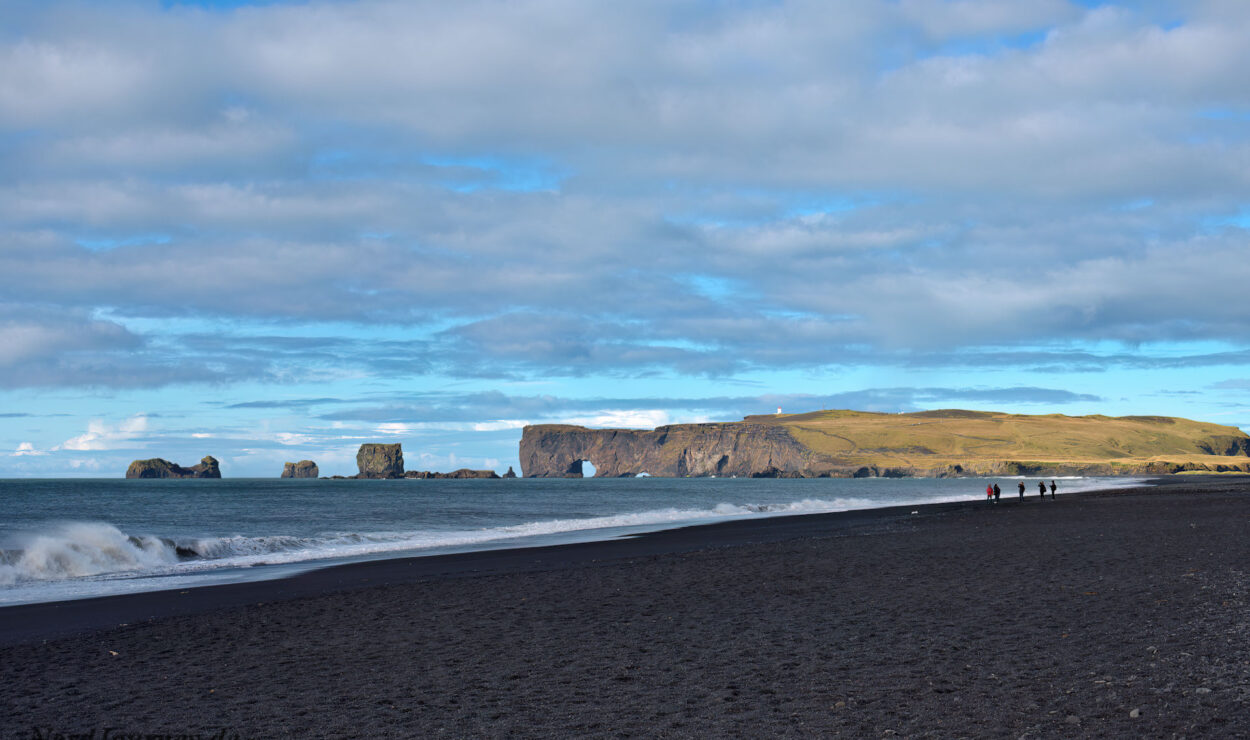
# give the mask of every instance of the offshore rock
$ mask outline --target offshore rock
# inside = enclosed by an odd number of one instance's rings
[[[221,478],[218,460],[210,456],[205,456],[198,465],[187,468],[160,458],[133,461],[128,467],[125,477],[129,479],[156,478],[210,478],[217,479]]]
[[[357,478],[370,479],[392,479],[404,477],[404,464],[401,444],[364,443],[359,449],[357,456],[358,473]]]
[[[280,477],[283,478],[317,478],[319,475],[319,469],[316,463],[310,460],[302,460],[296,463],[288,462],[284,463],[284,469]]]
[[[513,467],[509,466],[508,470],[501,478],[508,479],[513,479],[517,478],[517,474],[514,471]]]
[[[448,473],[427,471],[407,471],[403,477],[414,479],[500,479],[499,475],[494,470],[475,470],[462,468]]]

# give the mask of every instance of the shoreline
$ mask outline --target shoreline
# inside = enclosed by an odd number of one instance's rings
[[[764,504],[720,503],[713,507],[705,501],[679,512],[652,501],[652,508],[614,509],[607,513],[555,518],[546,522],[540,514],[526,521],[525,528],[558,525],[555,529],[520,535],[506,531],[515,528],[508,523],[459,533],[455,543],[415,544],[397,541],[392,545],[370,545],[361,552],[336,552],[336,546],[300,550],[255,554],[247,553],[203,558],[168,535],[151,535],[143,530],[116,523],[111,519],[63,517],[64,521],[91,527],[118,528],[113,534],[146,540],[159,538],[170,551],[177,545],[180,562],[146,571],[123,566],[115,572],[101,571],[102,580],[84,578],[20,580],[6,590],[0,608],[131,596],[161,591],[186,591],[218,585],[286,580],[310,571],[382,560],[437,557],[495,550],[527,549],[628,538],[666,530],[711,525],[733,521],[911,506],[928,506],[934,503],[984,501],[976,491],[980,479],[954,479],[960,488],[942,492],[917,492],[914,501],[908,495],[892,496],[893,501],[871,501],[874,494],[844,493],[824,491],[794,491],[794,497],[779,503],[764,496]],[[1061,479],[1062,495],[1091,490],[1111,490],[1150,484],[1151,478],[1140,477],[1122,479]],[[1000,479],[1014,497],[1014,476]],[[754,501],[749,496],[728,496],[718,501]],[[201,535],[205,540],[224,539],[211,532]],[[72,540],[55,544],[72,549]],[[52,537],[63,536],[53,526]],[[430,533],[407,533],[417,538]],[[725,505],[735,513],[719,511]],[[1092,484],[1106,488],[1085,488]],[[843,503],[841,496],[852,497]]]
[[[778,515],[674,526],[647,532],[561,544],[503,547],[443,554],[392,555],[363,561],[317,565],[291,574],[244,581],[164,589],[54,601],[0,605],[0,646],[54,638],[166,617],[194,614],[214,609],[308,597],[334,591],[413,582],[420,579],[521,571],[529,568],[564,567],[609,558],[642,555],[674,554],[692,549],[769,541],[852,527],[884,526],[913,516],[989,505],[982,498],[962,501],[899,505],[832,512]],[[1192,475],[1149,478],[1140,486],[1091,490],[1060,494],[1065,497],[1118,494],[1192,483]],[[1019,505],[1016,494],[1004,491],[1002,504]],[[1030,488],[1023,499],[1026,505],[1037,499]],[[1201,477],[1214,481],[1230,477],[1219,475]]]
[[[1250,479],[1183,477],[1148,487],[1060,495],[1056,500],[973,501],[724,522],[592,543],[377,561],[320,569],[282,580],[0,608],[0,678],[11,690],[0,698],[0,734],[30,736],[32,726],[66,734],[111,726],[131,732],[196,733],[222,727],[243,737],[347,736],[726,735],[1080,736],[1238,735],[1250,732],[1250,548]]]
[[[604,560],[642,556],[673,555],[704,548],[764,543],[852,528],[882,526],[911,518],[914,510],[923,515],[986,505],[984,501],[973,500],[759,517],[675,526],[648,532],[562,544],[508,547],[433,555],[400,555],[355,562],[333,563],[274,578],[55,601],[0,606],[0,646],[51,639],[173,616],[186,616],[212,610],[311,597],[341,591],[414,583],[426,579],[470,577],[582,566]],[[1072,493],[1066,496],[1133,490],[1126,488]],[[1036,498],[1029,492],[1025,504]]]

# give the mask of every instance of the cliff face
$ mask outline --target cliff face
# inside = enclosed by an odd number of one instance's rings
[[[524,428],[519,453],[524,477],[581,477],[583,460],[595,466],[597,478],[647,474],[666,477],[709,476],[768,477],[916,477],[1042,475],[1153,475],[1180,472],[1250,472],[1250,437],[1237,428],[1177,418],[1146,416],[1127,417],[1043,415],[1035,416],[959,410],[938,410],[903,414],[836,411],[750,417],[741,422],[666,426],[651,430],[592,429],[563,425],[537,425]]]
[[[221,478],[218,460],[210,456],[205,456],[198,465],[185,468],[175,463],[159,458],[133,461],[128,468],[125,477],[137,479],[146,478]]]
[[[283,478],[317,478],[319,475],[319,469],[316,463],[310,460],[303,460],[296,463],[288,462],[284,463],[284,469],[280,477]]]
[[[389,444],[367,443],[360,446],[357,457],[358,473],[357,478],[387,479],[404,477],[404,464],[401,444]]]
[[[524,428],[520,448],[522,475],[526,477],[582,477],[582,461],[589,461],[596,469],[595,477],[622,477],[643,474],[666,477],[707,476],[730,476],[813,477],[832,474],[836,466],[805,448],[783,426],[748,423],[667,425],[653,430],[590,429],[561,425],[537,425]]]

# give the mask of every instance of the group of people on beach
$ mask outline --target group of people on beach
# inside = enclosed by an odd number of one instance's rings
[[[994,484],[988,485],[986,490],[987,500],[997,504],[1001,494],[1001,490],[998,484]],[[1038,481],[1039,496],[1044,499],[1047,492],[1047,487],[1045,481]],[[1024,500],[1026,486],[1023,480],[1018,482],[1019,499]],[[1054,499],[1057,488],[1056,482],[1052,479],[1049,485],[1050,497]]]

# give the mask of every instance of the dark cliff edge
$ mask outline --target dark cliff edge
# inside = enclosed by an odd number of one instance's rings
[[[742,422],[672,425],[649,430],[598,429],[556,424],[525,426],[518,451],[524,477],[583,478],[583,461],[595,466],[595,477],[631,477],[645,474],[662,477],[956,477],[965,476],[1154,475],[1193,472],[1227,473],[1250,472],[1250,438],[1243,434],[1204,434],[1203,430],[1212,426],[1186,420],[1149,417],[1033,417],[982,412],[941,411],[882,416],[865,412],[829,412],[773,417],[749,417]],[[970,422],[1005,429],[1015,425],[1048,424],[1049,428],[1078,430],[1089,438],[1072,437],[1066,450],[1049,435],[1050,448],[1020,442],[1010,434],[989,441],[975,454],[957,451],[964,437],[956,432],[938,434],[953,442],[954,451],[938,453],[914,440],[915,428],[933,436],[935,425],[949,421],[957,424]],[[1192,438],[1179,441],[1173,437],[1153,449],[1127,434],[1155,435],[1151,427],[1182,426]],[[890,443],[882,446],[882,429],[889,427]],[[1089,432],[1114,427],[1100,438]],[[1124,454],[1121,448],[1135,446],[1132,454]],[[824,443],[828,449],[812,449]]]
[[[523,477],[582,477],[582,461],[588,461],[596,468],[596,477],[628,477],[643,474],[664,477],[752,477],[829,477],[843,472],[834,462],[811,451],[801,444],[782,426],[739,422],[735,423],[675,425],[648,430],[598,429],[561,425],[537,425],[524,428],[520,445],[520,459]]]
[[[184,478],[205,478],[220,479],[221,475],[218,461],[210,456],[206,456],[196,465],[187,468],[160,458],[133,461],[127,469],[125,477],[129,479]]]

